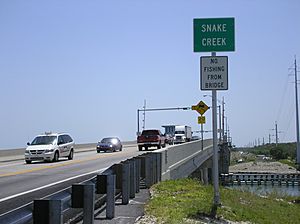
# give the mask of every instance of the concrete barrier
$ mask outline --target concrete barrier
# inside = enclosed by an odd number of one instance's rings
[[[212,157],[213,153],[212,139],[207,139],[209,140],[204,140],[203,145],[203,151],[201,147],[202,147],[201,140],[186,143],[172,146],[163,149],[157,150],[153,153],[161,153],[161,180],[176,179],[186,177],[198,168],[203,163],[211,157]]]

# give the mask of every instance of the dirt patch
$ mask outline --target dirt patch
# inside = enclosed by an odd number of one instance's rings
[[[239,172],[250,173],[248,172],[267,173],[279,173],[277,174],[284,173],[300,173],[299,171],[298,171],[294,168],[285,164],[283,164],[279,162],[250,162],[246,163],[242,163],[231,166],[230,165],[229,172],[234,172],[234,173]]]

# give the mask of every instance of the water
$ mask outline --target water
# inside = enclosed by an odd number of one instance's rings
[[[289,196],[300,196],[300,186],[290,186],[292,185],[287,186],[269,185],[230,185],[232,186],[227,186],[227,188],[240,190],[242,191],[246,191],[254,193],[258,195],[266,195],[274,192],[280,195],[284,196],[288,195]]]

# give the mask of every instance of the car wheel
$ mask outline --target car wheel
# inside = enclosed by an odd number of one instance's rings
[[[59,158],[59,155],[57,151],[55,153],[52,161],[55,162],[57,162]]]
[[[139,151],[142,151],[142,146],[138,146]]]
[[[72,160],[73,159],[73,155],[74,153],[72,148],[69,154],[68,159],[68,160]]]
[[[122,146],[121,146],[119,151],[122,151]]]
[[[148,147],[145,147],[145,150],[148,151]]]
[[[161,149],[161,145],[160,143],[157,147],[157,149]]]
[[[97,153],[100,153],[100,150],[97,150]]]
[[[30,160],[25,160],[26,164],[31,164],[32,161]]]

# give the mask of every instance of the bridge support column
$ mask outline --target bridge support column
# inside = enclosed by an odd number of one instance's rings
[[[212,183],[212,160],[210,159],[206,161],[190,175],[190,177],[195,178],[202,182],[202,183],[206,185],[210,183]]]
[[[219,161],[219,173],[222,174],[229,173],[230,159],[230,152],[228,144],[228,142],[225,142],[220,145],[220,149],[219,156],[220,154]]]
[[[211,185],[212,184],[213,176],[213,169],[212,168],[208,168],[208,181]]]
[[[208,176],[208,168],[204,168],[202,169],[203,177],[202,175],[203,179],[203,183],[206,185],[208,185],[209,181]]]

